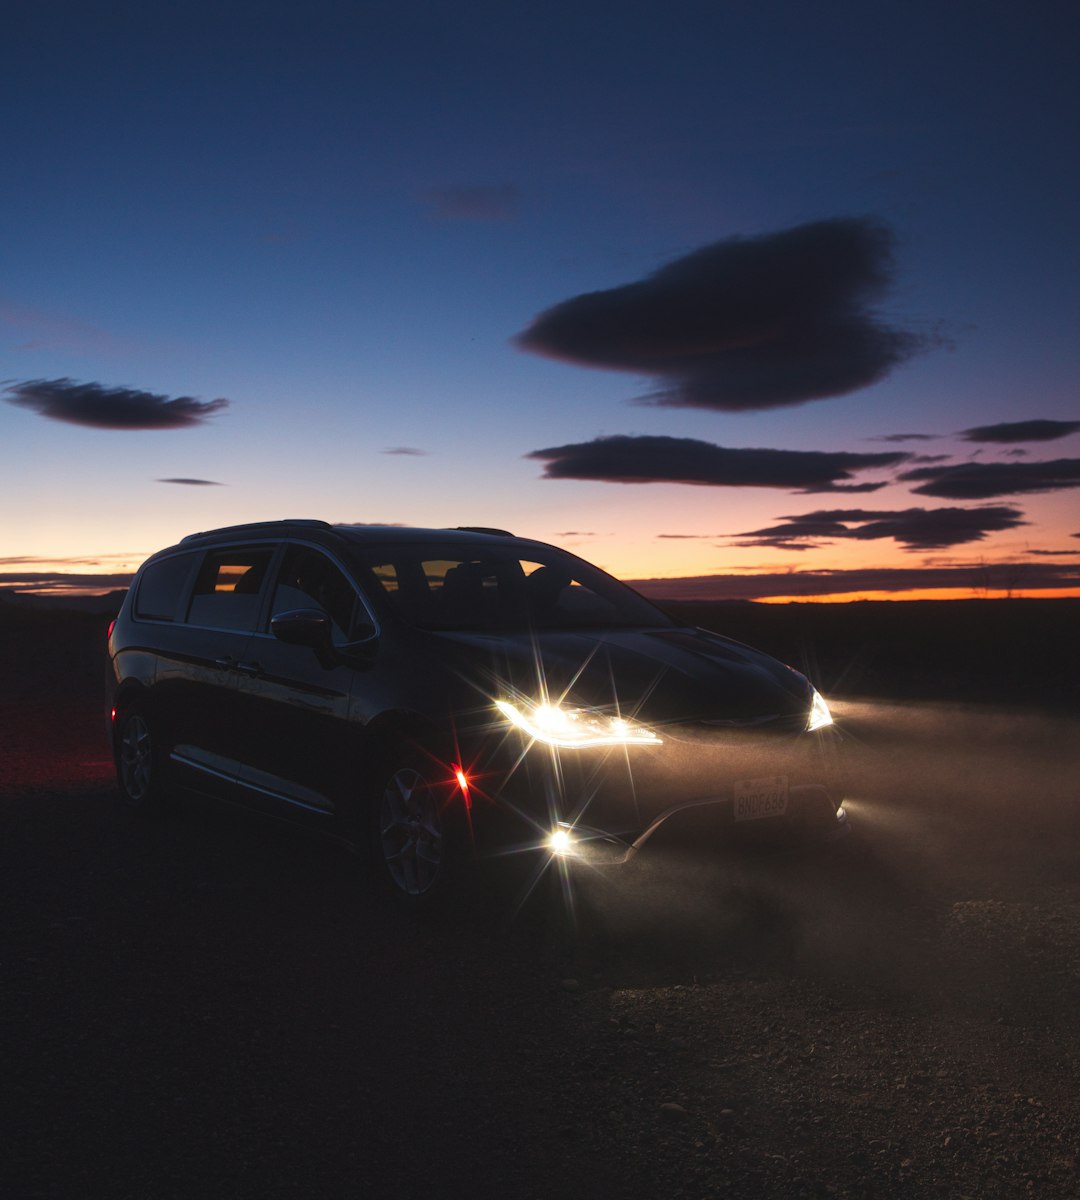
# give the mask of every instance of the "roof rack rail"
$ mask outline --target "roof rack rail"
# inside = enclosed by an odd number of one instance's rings
[[[472,532],[497,536],[516,537],[512,532],[499,528],[480,526],[459,526],[451,528],[457,531]]]
[[[283,525],[327,529],[333,529],[332,525],[328,522],[316,519],[285,518],[278,520],[255,522],[222,527],[190,534],[181,539],[181,543],[216,534],[228,534],[252,532],[279,527]]]

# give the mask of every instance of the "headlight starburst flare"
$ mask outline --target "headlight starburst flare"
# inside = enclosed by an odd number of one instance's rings
[[[496,700],[494,705],[506,720],[538,742],[562,748],[573,748],[622,745],[660,745],[661,740],[656,733],[625,718],[580,708],[565,707],[555,704],[516,704],[503,700]]]
[[[824,727],[833,724],[833,718],[827,703],[820,693],[814,690],[810,713],[808,718],[807,731],[813,731]]]

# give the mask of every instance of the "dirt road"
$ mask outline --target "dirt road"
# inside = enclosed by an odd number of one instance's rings
[[[254,820],[196,803],[156,822],[134,820],[118,806],[92,725],[9,720],[0,810],[0,896],[3,914],[0,1031],[6,1122],[0,1161],[0,1192],[13,1197],[818,1197],[1074,1197],[1080,1193],[1080,1110],[1075,1085],[1080,1058],[1080,720],[970,708],[849,702],[840,711],[853,748],[852,816],[861,833],[854,854],[740,870],[665,862],[625,880],[578,887],[571,920],[558,885],[513,918],[506,892],[478,897],[447,919],[417,923],[375,899],[342,853]]]

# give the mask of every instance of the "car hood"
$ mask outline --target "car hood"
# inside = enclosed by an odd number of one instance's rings
[[[701,629],[674,627],[653,629],[562,631],[494,635],[458,632],[431,634],[449,651],[461,676],[470,677],[490,698],[561,699],[568,704],[614,710],[648,724],[707,721],[742,724],[807,713],[813,689],[804,676],[767,655],[726,638]]]

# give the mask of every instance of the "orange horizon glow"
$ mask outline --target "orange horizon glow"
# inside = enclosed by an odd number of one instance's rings
[[[762,554],[748,561],[745,551],[722,550],[697,534],[685,541],[634,535],[590,542],[543,528],[526,532],[555,545],[571,543],[585,557],[652,598],[685,603],[711,604],[734,600],[768,604],[994,599],[1080,599],[1080,582],[1073,582],[1080,564],[1065,550],[1053,565],[1058,574],[1059,588],[1032,556],[1043,552],[1009,545],[967,561],[950,554],[930,555],[915,561],[904,587],[908,557],[857,544],[836,546],[815,555],[812,562],[803,562],[794,570],[784,557]],[[0,559],[1,590],[11,596],[86,599],[124,590],[148,552],[130,550],[120,553],[24,554]],[[138,545],[141,538],[133,537],[126,544]]]
[[[746,597],[715,596],[707,598],[683,598],[676,596],[649,595],[654,603],[666,601],[700,605],[727,603],[737,599],[741,602],[769,605],[808,603],[852,603],[858,601],[880,601],[1048,599],[1080,599],[1080,587],[1053,588],[977,589],[970,587],[914,588],[903,590],[863,590],[847,592],[816,593]],[[21,587],[0,588],[15,595],[61,598],[80,598],[103,597],[127,588],[121,587],[110,589],[48,585],[37,588]]]
[[[864,591],[793,596],[756,597],[750,602],[764,604],[809,603],[848,603],[858,601],[887,601],[1013,599],[1041,599],[1080,598],[1080,588],[1040,589],[979,589],[954,587],[948,588],[917,588],[900,591]],[[709,604],[715,601],[701,601]]]

